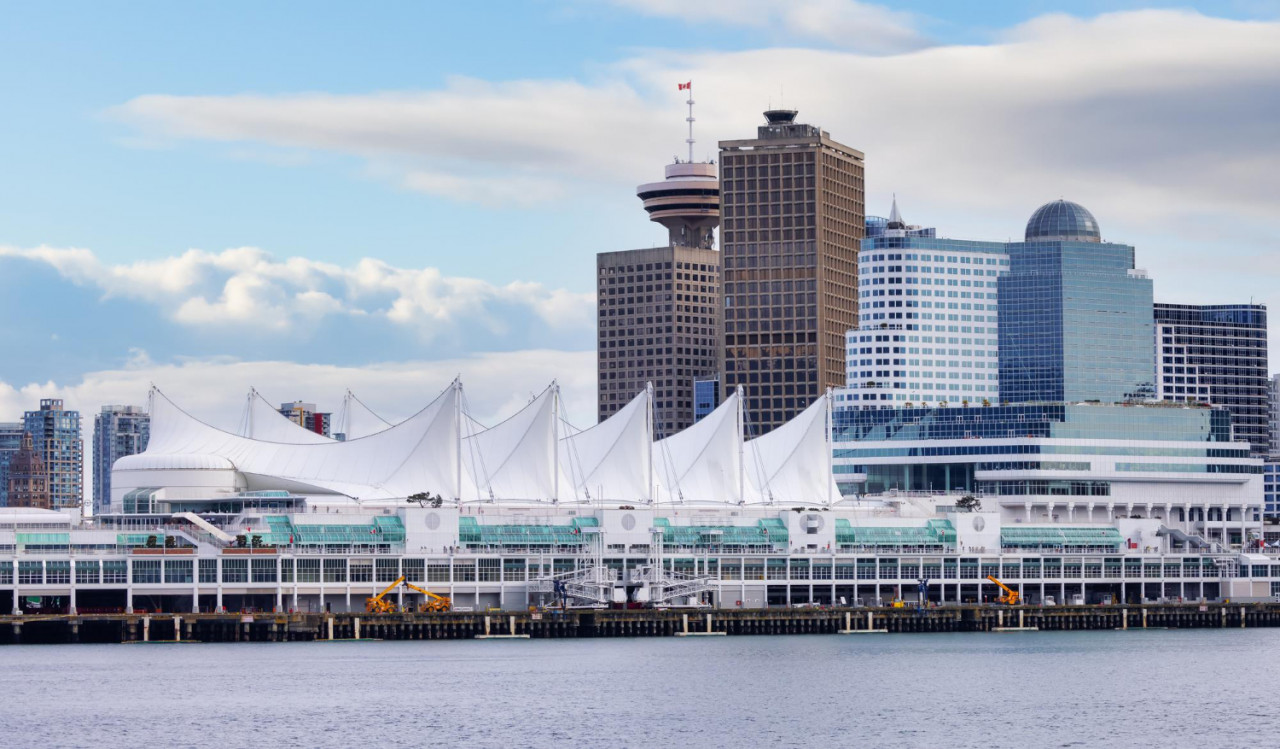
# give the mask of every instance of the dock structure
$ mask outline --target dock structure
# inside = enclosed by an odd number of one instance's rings
[[[1223,602],[1102,606],[1002,607],[975,605],[908,607],[720,610],[628,609],[504,612],[398,613],[394,614],[332,613],[65,614],[0,616],[0,644],[267,642],[312,641],[518,639],[617,637],[656,637],[882,633],[1061,631],[1280,627],[1280,602],[1240,603]]]

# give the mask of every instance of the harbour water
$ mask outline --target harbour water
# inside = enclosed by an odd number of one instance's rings
[[[1163,747],[1272,745],[1280,732],[1280,713],[1273,692],[1280,665],[1280,629],[840,636],[753,636],[688,639],[598,639],[501,641],[170,644],[15,646],[0,651],[0,722],[7,746],[105,747],[116,746],[455,746],[736,747],[774,746],[975,747]]]

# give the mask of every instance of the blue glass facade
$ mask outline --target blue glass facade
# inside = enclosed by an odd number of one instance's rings
[[[1008,244],[1010,272],[998,279],[1000,388],[1001,400],[1008,403],[1101,401],[1108,404],[1154,395],[1153,298],[1152,281],[1134,270],[1134,247],[1093,241],[1050,240]]]
[[[695,423],[713,411],[719,404],[719,378],[694,379],[694,408],[693,419]]]

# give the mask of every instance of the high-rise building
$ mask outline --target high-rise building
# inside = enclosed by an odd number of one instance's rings
[[[1135,268],[1133,246],[1102,242],[1097,220],[1082,206],[1061,199],[1041,206],[1028,221],[1024,243],[1009,243],[1010,272],[998,278],[1000,399],[1009,403],[1098,401],[1112,403],[1154,398],[1153,303],[1152,283],[1144,271]]]
[[[25,432],[22,437],[19,450],[15,454],[10,462],[7,478],[7,490],[9,506],[48,509],[67,505],[56,505],[52,503],[50,488],[50,473],[30,432]]]
[[[304,428],[326,437],[330,437],[331,419],[331,413],[318,411],[316,404],[298,401],[281,404],[279,411],[282,415]]]
[[[9,463],[21,447],[22,438],[24,433],[23,424],[19,422],[0,423],[0,507],[8,506],[7,480]]]
[[[1156,355],[1156,396],[1162,400],[1179,401],[1198,401],[1226,408],[1231,414],[1235,439],[1249,441],[1256,455],[1266,455],[1270,449],[1271,383],[1268,376],[1267,322],[1265,305],[1189,305],[1160,303],[1154,305]]]
[[[94,515],[104,512],[110,503],[112,466],[119,458],[140,453],[146,449],[150,431],[150,417],[141,406],[112,405],[102,407],[101,412],[95,416],[93,442],[93,482],[92,503]]]
[[[717,374],[720,366],[720,254],[715,248],[715,230],[721,216],[716,164],[693,162],[692,96],[690,92],[689,159],[666,165],[664,181],[639,185],[636,192],[651,220],[668,229],[667,246],[597,254],[597,317],[598,419],[604,421],[652,383],[653,387],[654,431],[657,436],[668,436],[693,424],[695,409],[695,380]]]
[[[1009,260],[1004,243],[937,238],[935,229],[906,225],[894,200],[888,221],[867,221],[877,227],[873,235],[862,240],[858,262],[859,326],[847,333],[846,387],[836,393],[836,408],[896,408],[939,404],[998,403],[998,347],[997,278],[1008,270]]]
[[[693,424],[695,380],[714,374],[718,368],[719,318],[719,254],[713,249],[670,246],[657,248],[601,253],[597,257],[598,353],[598,418],[603,421],[624,406],[651,382],[654,388],[654,428],[656,436],[668,436]]]
[[[753,435],[764,433],[796,416],[827,388],[845,384],[845,333],[857,325],[857,253],[864,231],[864,154],[836,141],[818,126],[797,123],[795,110],[769,110],[754,139],[721,141],[720,193],[722,197],[721,253],[723,258],[724,334],[722,393],[743,387]]]
[[[34,448],[41,458],[48,476],[48,489],[51,505],[55,509],[81,506],[83,499],[83,443],[81,433],[81,421],[79,411],[65,410],[62,399],[41,399],[39,411],[27,411],[24,415],[24,429],[32,435]]]

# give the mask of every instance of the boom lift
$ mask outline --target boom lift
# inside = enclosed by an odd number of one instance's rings
[[[449,597],[436,594],[407,582],[405,577],[401,576],[376,596],[366,598],[366,611],[370,613],[396,613],[400,610],[396,603],[387,599],[386,596],[403,584],[410,589],[423,595],[425,600],[418,608],[418,612],[448,612],[451,608],[451,601]]]
[[[1020,594],[1016,591],[1010,588],[1002,582],[993,576],[988,576],[987,579],[1002,589],[1004,593],[996,598],[996,602],[1009,605],[1018,605],[1020,601]]]

